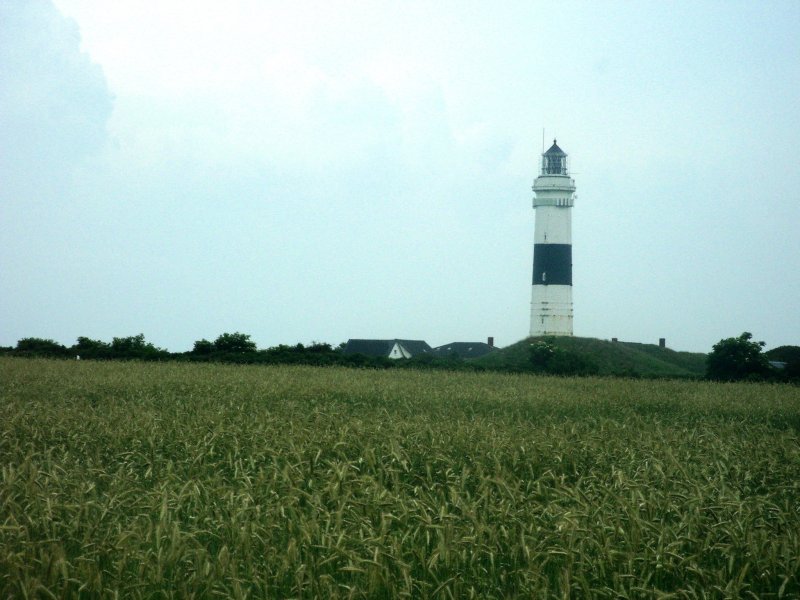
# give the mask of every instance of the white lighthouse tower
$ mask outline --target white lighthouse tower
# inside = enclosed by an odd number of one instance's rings
[[[560,149],[554,140],[553,145],[542,155],[541,170],[533,185],[535,218],[533,273],[530,336],[554,335],[561,336],[571,336],[573,332],[572,279],[571,214],[576,189],[574,180],[568,176],[567,154]]]

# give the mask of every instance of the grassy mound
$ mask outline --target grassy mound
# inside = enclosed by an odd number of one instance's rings
[[[632,376],[637,377],[674,377],[685,378],[698,377],[704,375],[706,355],[702,353],[680,352],[650,344],[627,342],[611,342],[593,338],[571,337],[559,337],[537,338],[528,338],[478,359],[475,362],[489,368],[503,368],[513,370],[525,370],[529,368],[529,350],[530,344],[540,340],[548,340],[557,347],[578,354],[598,366],[598,375]]]

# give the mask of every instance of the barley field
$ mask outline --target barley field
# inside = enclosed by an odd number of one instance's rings
[[[328,368],[0,359],[0,598],[800,598],[800,388],[781,385],[730,384],[411,371],[375,371]]]

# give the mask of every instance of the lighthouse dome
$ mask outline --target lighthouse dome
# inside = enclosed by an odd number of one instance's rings
[[[557,145],[556,141],[558,140],[554,139],[553,144],[545,153],[545,155],[557,155],[566,156],[566,153]]]
[[[542,156],[542,175],[567,175],[567,154],[559,147],[554,138],[553,144]]]

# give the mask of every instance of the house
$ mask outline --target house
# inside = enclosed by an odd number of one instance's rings
[[[409,340],[397,339],[385,340],[363,339],[349,339],[346,344],[343,350],[343,354],[360,354],[373,357],[380,356],[393,359],[408,358],[422,354],[430,354],[432,351],[431,347],[424,341],[420,340]]]
[[[455,342],[434,348],[432,351],[435,356],[443,358],[454,357],[465,359],[481,357],[495,350],[493,343],[493,339],[489,337],[489,343],[479,342]]]

